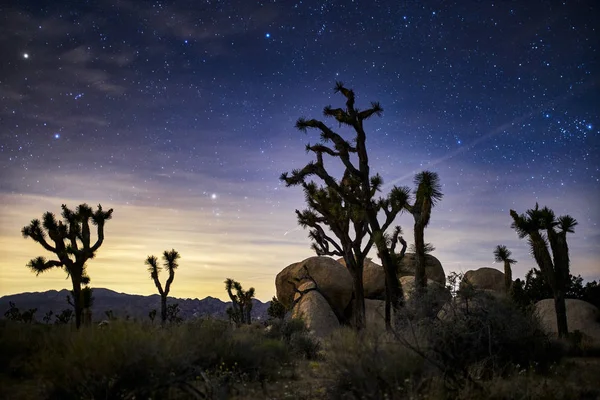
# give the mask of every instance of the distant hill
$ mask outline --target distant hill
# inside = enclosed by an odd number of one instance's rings
[[[120,293],[104,288],[93,288],[94,305],[92,309],[94,322],[106,319],[105,311],[112,310],[115,316],[123,318],[128,315],[132,318],[143,319],[148,319],[148,313],[155,308],[160,316],[160,296],[156,294],[147,296]],[[35,319],[41,322],[45,314],[50,310],[56,314],[67,308],[71,308],[67,302],[66,297],[70,294],[68,290],[64,289],[59,291],[51,290],[44,292],[29,292],[0,297],[0,318],[4,318],[4,314],[10,307],[8,302],[13,302],[22,312],[32,308],[37,308]],[[201,300],[197,299],[183,299],[168,297],[167,304],[179,303],[180,315],[184,320],[199,317],[211,316],[217,318],[226,319],[226,308],[231,306],[231,302],[224,302],[217,298],[207,297]],[[267,318],[267,312],[270,302],[264,303],[254,298],[253,303],[252,318],[264,320]]]

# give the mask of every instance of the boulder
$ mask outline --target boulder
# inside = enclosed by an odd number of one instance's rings
[[[314,256],[306,259],[300,262],[289,265],[278,274],[275,281],[277,298],[285,307],[291,307],[293,302],[295,293],[294,286],[299,287],[304,283],[311,282],[310,276],[318,288],[318,291],[330,305],[336,315],[343,315],[344,311],[349,304],[351,300],[353,288],[351,275],[345,267],[331,258],[327,257],[318,257]]]
[[[292,318],[302,318],[307,327],[312,334],[319,338],[323,338],[329,335],[340,326],[338,319],[327,301],[318,291],[313,290],[302,295],[298,302],[294,307],[292,311]]]
[[[365,317],[366,327],[370,329],[372,328],[379,331],[385,331],[385,301],[381,300],[365,299]]]
[[[600,310],[595,306],[582,300],[574,299],[566,299],[567,324],[569,332],[579,331],[596,346],[600,345]],[[550,333],[558,333],[556,313],[553,299],[545,299],[535,303],[535,309],[543,328]]]
[[[383,267],[370,260],[364,260],[363,278],[364,294],[365,299],[375,299],[379,300],[384,299],[385,293],[385,273]],[[342,257],[336,261],[346,267],[346,263]]]
[[[426,265],[425,270],[427,279],[432,280],[444,286],[446,283],[446,276],[440,261],[435,257],[427,253],[425,257]],[[408,276],[414,276],[417,262],[416,254],[412,253],[406,253],[400,263],[398,277]]]
[[[476,270],[469,270],[464,275],[463,282],[469,282],[475,289],[499,293],[505,293],[504,273],[494,268],[483,267]]]

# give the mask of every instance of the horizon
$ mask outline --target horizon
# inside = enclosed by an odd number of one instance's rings
[[[360,2],[336,5],[315,1],[256,4],[240,0],[222,4],[175,1],[149,4],[128,0],[90,5],[28,0],[4,8],[4,23],[0,25],[0,47],[4,56],[0,87],[0,295],[70,287],[64,271],[56,269],[36,276],[25,266],[31,258],[50,255],[31,239],[22,239],[20,229],[49,210],[59,216],[61,203],[73,208],[82,203],[114,210],[113,218],[105,224],[105,241],[87,265],[92,285],[128,293],[153,294],[157,291],[144,266],[145,257],[175,248],[181,256],[170,295],[182,298],[226,297],[223,281],[228,277],[256,290],[256,297],[264,302],[275,296],[275,276],[286,266],[313,256],[306,232],[298,226],[294,210],[306,208],[301,188],[286,188],[279,179],[281,173],[302,167],[313,158],[304,152],[305,143],[318,143],[318,131],[298,132],[293,125],[299,117],[321,119],[348,140],[352,132],[321,116],[324,106],[342,107],[346,99],[332,91],[337,80],[355,91],[357,108],[366,109],[372,101],[380,101],[384,114],[365,123],[371,171],[383,176],[382,196],[394,185],[413,187],[413,176],[424,169],[438,172],[444,197],[433,210],[424,241],[432,243],[446,274],[495,266],[493,252],[496,245],[507,245],[517,262],[512,277],[519,278],[536,265],[525,239],[519,240],[511,226],[510,208],[521,214],[538,203],[579,221],[569,239],[572,275],[580,275],[587,281],[600,280],[600,97],[596,23],[599,6],[592,0],[571,4],[548,4],[540,0],[515,3],[450,4],[430,1],[406,4],[383,0],[365,14]],[[413,243],[411,215],[397,217],[409,245]],[[335,176],[343,175],[339,164],[326,158],[326,169]]]

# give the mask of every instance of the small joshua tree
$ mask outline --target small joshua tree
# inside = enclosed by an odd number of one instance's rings
[[[244,291],[240,283],[232,279],[228,278],[225,282],[227,292],[232,302],[232,307],[227,308],[227,314],[231,321],[237,325],[244,324],[251,324],[251,313],[253,305],[252,300],[255,295],[255,289],[251,287],[248,291]],[[236,294],[232,293],[235,288]]]
[[[568,331],[565,297],[566,287],[569,280],[570,266],[569,251],[566,238],[567,233],[574,233],[574,227],[579,223],[569,215],[556,217],[553,211],[547,207],[540,209],[537,202],[535,208],[527,210],[525,214],[518,215],[515,210],[510,210],[510,214],[513,219],[512,227],[517,233],[520,238],[528,237],[531,252],[543,275],[545,280],[552,289],[557,317],[557,327],[559,337],[567,337]],[[551,257],[549,247],[552,252]]]
[[[154,256],[148,256],[145,262],[152,278],[158,290],[161,297],[161,320],[163,325],[167,320],[167,297],[174,279],[175,269],[177,269],[178,265],[177,261],[180,257],[179,253],[173,249],[170,251],[163,251],[164,268],[168,269],[169,276],[166,282],[164,290],[159,280],[159,273],[162,268],[157,263],[157,258]]]
[[[56,314],[55,319],[55,324],[67,324],[72,320],[73,314],[73,310],[71,309],[63,309],[60,314]]]
[[[517,261],[511,258],[512,252],[504,245],[498,245],[494,251],[495,261],[498,262],[502,262],[504,266],[505,284],[505,290],[507,294],[509,293],[512,285],[512,270],[511,265],[517,263]]]
[[[43,319],[44,323],[49,324],[53,315],[53,311],[51,310],[44,315]]]
[[[272,299],[267,311],[268,316],[272,319],[284,319],[286,313],[286,309],[284,305],[274,296]]]
[[[44,249],[55,254],[58,259],[48,261],[43,257],[34,258],[26,265],[37,275],[55,267],[63,268],[72,281],[76,327],[80,328],[83,308],[81,295],[82,285],[89,285],[90,279],[86,271],[86,262],[94,257],[96,252],[104,241],[104,226],[106,221],[111,219],[113,210],[103,211],[102,206],[98,204],[98,208],[95,212],[86,204],[81,204],[73,212],[63,203],[62,208],[62,221],[58,221],[53,213],[47,211],[43,216],[42,221],[35,219],[21,231],[24,238],[29,237],[41,244]],[[97,241],[92,245],[90,222],[97,227]],[[47,243],[47,236],[51,239],[53,244]]]
[[[415,284],[416,293],[422,293],[427,283],[426,272],[426,259],[427,247],[424,238],[424,230],[428,225],[430,221],[432,209],[443,196],[438,174],[430,171],[424,171],[417,174],[414,179],[414,182],[417,187],[414,192],[416,198],[413,205],[405,204],[406,210],[412,214],[414,219],[414,245],[416,253]]]

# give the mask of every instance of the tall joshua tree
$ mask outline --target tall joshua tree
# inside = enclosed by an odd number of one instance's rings
[[[320,130],[321,144],[307,145],[305,150],[314,154],[317,160],[309,162],[304,168],[293,170],[291,174],[283,173],[280,178],[288,186],[299,185],[303,188],[308,208],[302,212],[296,210],[300,226],[311,228],[309,236],[313,241],[313,248],[318,255],[342,256],[353,278],[354,294],[354,303],[353,312],[355,327],[360,330],[364,325],[365,318],[363,284],[363,263],[370,248],[375,244],[386,273],[386,295],[390,298],[394,308],[398,307],[402,294],[396,273],[396,263],[386,241],[385,232],[392,224],[397,214],[401,212],[409,194],[408,188],[394,187],[386,198],[375,199],[376,192],[380,190],[383,180],[378,174],[371,176],[363,122],[374,115],[380,115],[383,110],[379,103],[371,102],[371,108],[361,111],[355,108],[355,94],[338,81],[335,87],[335,93],[341,93],[346,99],[346,107],[334,109],[330,106],[324,108],[324,116],[334,118],[339,124],[351,127],[356,134],[351,141],[348,141],[319,120],[300,118],[296,123],[296,128],[304,132],[310,128]],[[324,155],[340,160],[345,170],[343,178],[338,182],[324,167]],[[319,178],[326,186],[319,186],[314,182],[308,180],[314,176]],[[379,222],[378,215],[381,210],[386,214],[383,223]],[[330,230],[338,240],[326,233],[326,229]],[[362,244],[368,234],[367,244]],[[350,158],[358,158],[357,164]]]
[[[510,214],[513,219],[512,227],[517,233],[520,238],[528,237],[532,254],[553,294],[557,319],[558,337],[566,337],[568,333],[565,298],[566,286],[569,281],[570,268],[569,251],[566,238],[567,233],[573,233],[578,221],[568,215],[556,217],[552,210],[547,207],[540,209],[537,202],[535,208],[527,210],[525,214],[518,215],[514,210],[510,210]]]
[[[172,250],[163,252],[164,268],[166,268],[169,274],[169,276],[166,282],[164,290],[159,280],[159,273],[162,268],[157,264],[158,260],[155,256],[148,256],[145,262],[152,278],[158,290],[161,297],[161,320],[162,324],[165,324],[167,317],[167,297],[174,279],[175,269],[177,269],[178,265],[177,261],[180,257],[179,253],[173,249]]]
[[[430,171],[423,171],[415,175],[414,181],[416,188],[414,192],[415,196],[415,201],[413,205],[406,204],[405,209],[412,214],[414,219],[414,241],[417,262],[415,270],[415,288],[417,293],[422,293],[427,284],[426,273],[426,244],[424,240],[424,231],[430,221],[432,208],[441,200],[443,196],[438,174]]]
[[[243,324],[251,324],[251,313],[253,306],[252,300],[255,295],[255,289],[252,287],[246,291],[244,291],[240,283],[232,279],[228,278],[225,282],[227,292],[232,302],[232,307],[228,308],[227,312],[231,320],[238,325]],[[235,288],[236,294],[232,294]]]
[[[505,290],[508,294],[512,285],[512,270],[511,265],[517,263],[517,261],[511,258],[512,252],[504,245],[499,245],[494,249],[495,262],[502,262],[504,266],[505,286]]]
[[[82,285],[89,285],[90,279],[86,271],[86,262],[94,257],[96,252],[104,241],[104,226],[106,221],[112,218],[113,209],[104,212],[100,204],[95,212],[86,204],[80,204],[74,212],[63,203],[62,208],[62,221],[56,219],[54,213],[46,212],[43,216],[42,221],[35,219],[21,231],[24,238],[29,237],[41,244],[44,249],[55,254],[58,260],[47,260],[41,256],[31,260],[27,265],[36,275],[55,267],[63,268],[71,279],[73,290],[73,299],[75,314],[76,328],[80,327],[82,319],[83,300],[82,295]],[[90,221],[97,229],[97,241],[92,245]],[[51,239],[53,244],[47,242],[47,236]]]

